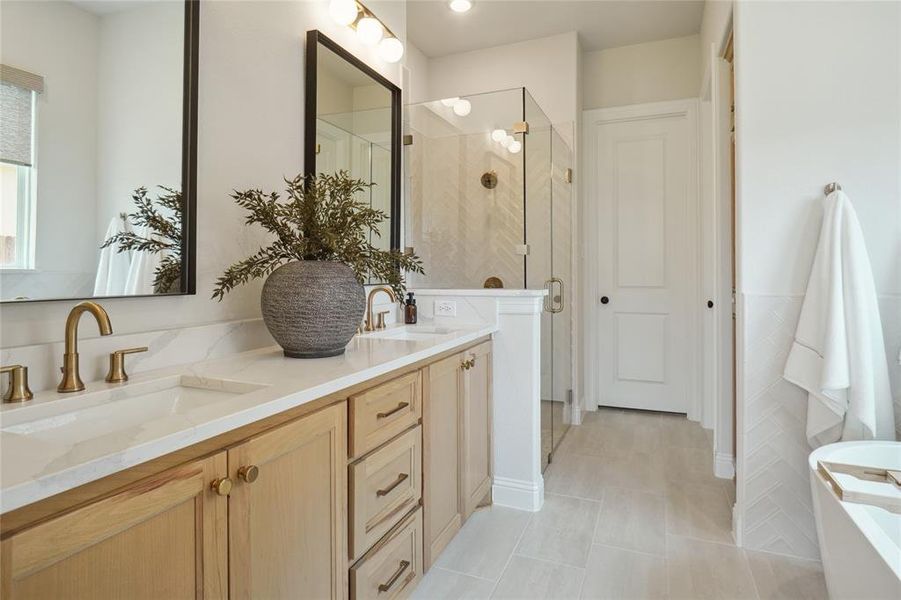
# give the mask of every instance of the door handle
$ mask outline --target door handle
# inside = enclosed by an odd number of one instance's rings
[[[545,281],[545,286],[548,291],[548,294],[545,298],[544,305],[544,309],[548,312],[556,314],[563,311],[565,306],[565,292],[563,280],[557,277],[553,277]],[[559,285],[559,294],[554,296],[553,287],[555,283]],[[559,301],[559,305],[555,304]]]
[[[606,296],[602,296],[600,299],[601,304],[603,304],[605,305],[609,303],[609,298]]]

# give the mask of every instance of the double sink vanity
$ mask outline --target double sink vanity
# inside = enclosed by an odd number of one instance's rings
[[[214,360],[139,373],[124,383],[93,382],[75,393],[38,392],[30,402],[3,405],[0,441],[2,455],[0,595],[6,598],[53,597],[255,598],[274,597],[341,598],[395,598],[407,595],[475,508],[491,499],[492,326],[447,328],[422,326],[395,327],[355,336],[342,356],[313,360],[286,359],[279,348],[265,348]]]

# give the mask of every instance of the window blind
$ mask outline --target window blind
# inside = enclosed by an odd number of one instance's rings
[[[43,77],[6,65],[0,65],[0,161],[23,166],[33,166],[32,130],[35,94],[43,91],[44,86]]]

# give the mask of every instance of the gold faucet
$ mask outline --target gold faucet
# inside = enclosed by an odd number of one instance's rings
[[[71,310],[66,321],[65,334],[65,346],[64,363],[62,369],[63,375],[57,391],[63,393],[80,391],[86,389],[79,375],[79,356],[77,348],[77,333],[80,317],[85,312],[91,313],[95,318],[99,326],[100,334],[104,336],[112,334],[112,329],[108,314],[104,308],[95,302],[87,301],[78,304]]]
[[[393,290],[389,287],[383,286],[373,288],[369,293],[367,301],[367,307],[364,331],[369,332],[385,328],[384,319],[380,318],[377,323],[373,317],[373,298],[380,292],[385,292],[395,304],[397,302],[397,298]]]

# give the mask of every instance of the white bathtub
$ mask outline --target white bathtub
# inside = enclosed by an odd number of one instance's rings
[[[901,443],[873,441],[869,442],[845,442],[828,445],[815,450],[809,457],[810,477],[819,543],[827,586],[832,600],[855,599],[901,599],[901,516],[873,506],[840,501],[829,486],[817,472],[817,461],[822,461],[901,470]],[[901,492],[889,485],[858,480],[850,476],[839,474],[835,476],[844,488],[901,496]]]

